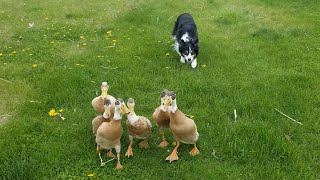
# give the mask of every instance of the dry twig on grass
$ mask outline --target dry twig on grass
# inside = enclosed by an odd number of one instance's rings
[[[297,123],[301,125],[304,125],[302,123],[290,117],[282,112],[275,108],[274,107],[275,110],[284,116]]]

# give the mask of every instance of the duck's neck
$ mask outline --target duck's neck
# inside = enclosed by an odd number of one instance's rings
[[[168,111],[167,110],[165,107],[164,102],[165,101],[161,98],[160,110],[164,112]]]
[[[175,113],[176,112],[178,108],[176,103],[176,99],[172,101],[170,108],[170,112]]]
[[[117,121],[122,119],[122,117],[120,113],[120,109],[115,108],[114,116],[113,119]]]
[[[133,108],[130,108],[130,112],[127,116],[127,118],[130,124],[132,125],[136,124],[134,123],[139,120],[139,118],[135,113]]]
[[[161,111],[166,112],[167,110],[164,104],[163,106],[161,103],[160,109]]]

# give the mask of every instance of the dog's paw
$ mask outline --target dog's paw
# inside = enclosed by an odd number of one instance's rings
[[[181,63],[185,63],[186,62],[184,58],[185,57],[180,57],[180,61]]]
[[[194,59],[191,64],[191,66],[193,69],[196,68],[197,64],[197,59]]]

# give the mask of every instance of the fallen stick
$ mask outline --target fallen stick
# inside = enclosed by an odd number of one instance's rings
[[[0,80],[4,81],[8,83],[12,84],[12,82],[8,80],[1,78],[0,79]]]
[[[275,108],[274,107],[275,110],[284,116],[297,123],[301,125],[304,125],[302,123],[290,117],[282,112]]]
[[[117,69],[119,67],[115,67],[113,68],[114,67],[109,67],[101,66],[102,68],[109,69]]]

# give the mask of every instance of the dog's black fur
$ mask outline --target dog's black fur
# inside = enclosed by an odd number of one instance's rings
[[[188,63],[192,65],[192,68],[195,68],[197,64],[197,58],[199,51],[199,42],[197,28],[195,23],[192,17],[189,13],[183,13],[178,17],[176,22],[175,23],[172,35],[175,41],[175,48],[177,52],[181,57],[180,61],[183,62],[183,61]]]

